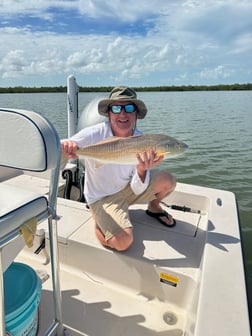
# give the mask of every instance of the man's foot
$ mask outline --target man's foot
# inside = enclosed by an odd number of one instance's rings
[[[164,210],[158,211],[160,212],[155,212],[147,209],[146,212],[146,214],[152,217],[157,219],[162,225],[169,227],[174,227],[176,224],[176,222],[170,214]]]

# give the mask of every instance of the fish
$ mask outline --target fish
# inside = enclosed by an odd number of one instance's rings
[[[99,142],[95,144],[80,148],[75,153],[80,159],[85,158],[93,159],[97,161],[99,165],[108,164],[117,164],[124,165],[137,164],[137,160],[136,155],[146,152],[148,154],[151,148],[153,149],[157,158],[163,155],[165,159],[176,157],[184,153],[188,147],[185,143],[167,135],[161,134],[142,134],[123,138],[119,137],[112,137]]]

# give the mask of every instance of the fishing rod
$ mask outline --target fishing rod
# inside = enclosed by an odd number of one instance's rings
[[[199,214],[203,214],[205,213],[200,210],[194,209],[193,209],[189,207],[183,206],[172,204],[170,205],[163,201],[161,201],[161,205],[162,204],[167,207],[172,209],[175,210],[186,212],[194,213]]]

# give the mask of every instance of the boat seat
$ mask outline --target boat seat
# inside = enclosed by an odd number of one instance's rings
[[[51,176],[48,191],[48,195],[42,194],[29,190],[29,184],[26,189],[0,182],[0,301],[0,336],[6,336],[6,331],[5,324],[3,276],[4,270],[2,256],[2,249],[7,245],[11,244],[15,239],[19,237],[23,227],[28,223],[32,222],[36,224],[46,219],[48,220],[49,241],[51,261],[54,313],[51,324],[48,328],[46,335],[63,335],[63,328],[61,302],[61,295],[59,279],[59,267],[57,237],[57,222],[56,205],[59,179],[61,151],[60,142],[58,135],[51,123],[45,118],[36,112],[14,109],[0,108],[0,166],[7,168],[13,168],[20,171],[27,171],[41,173],[49,171]]]
[[[0,212],[0,237],[7,235],[11,231],[16,230],[20,228],[20,223],[24,223],[37,216],[47,211],[48,207],[48,202],[46,197],[35,193],[28,190],[24,190],[16,187],[2,184],[0,187],[0,205],[1,203]]]

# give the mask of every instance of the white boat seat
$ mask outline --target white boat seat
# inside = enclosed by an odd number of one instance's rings
[[[13,109],[0,108],[0,167],[9,168],[13,168],[19,171],[27,171],[39,173],[50,172],[50,180],[48,189],[46,193],[42,194],[29,190],[29,185],[25,188],[18,187],[5,183],[0,183],[0,336],[6,336],[4,302],[3,275],[2,250],[7,244],[11,244],[14,239],[19,236],[22,231],[22,227],[31,221],[36,223],[48,219],[49,242],[51,262],[54,311],[51,324],[48,328],[47,336],[54,335],[58,336],[63,335],[63,329],[61,302],[61,296],[59,280],[59,268],[57,238],[57,220],[56,207],[60,167],[61,147],[58,135],[51,123],[39,114],[32,111],[28,111]]]
[[[24,223],[34,217],[38,217],[44,213],[48,212],[48,202],[46,197],[35,193],[31,191],[18,188],[10,185],[0,184],[0,237],[5,237],[8,233],[20,228],[20,223]]]

